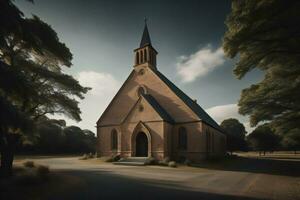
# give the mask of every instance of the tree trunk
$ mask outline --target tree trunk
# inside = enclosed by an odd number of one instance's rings
[[[0,166],[1,172],[1,177],[8,177],[12,176],[13,172],[13,162],[15,149],[19,136],[15,134],[7,134],[3,137],[5,137],[5,143],[2,143],[1,152],[1,168]]]

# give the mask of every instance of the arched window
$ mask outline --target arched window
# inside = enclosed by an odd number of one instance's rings
[[[111,149],[113,150],[117,150],[118,148],[118,133],[114,128],[111,133]]]
[[[143,63],[144,62],[143,57],[144,59],[143,50],[141,50],[140,53],[141,53],[140,57],[141,59],[141,63]]]
[[[144,62],[147,62],[147,52],[145,48],[144,51]]]
[[[137,52],[136,55],[136,64],[139,64],[139,52]]]
[[[187,132],[185,128],[184,127],[180,127],[178,133],[178,148],[181,150],[187,150]]]

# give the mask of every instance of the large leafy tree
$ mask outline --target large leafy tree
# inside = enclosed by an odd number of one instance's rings
[[[73,77],[64,73],[62,67],[71,67],[72,54],[65,44],[61,42],[53,28],[36,16],[29,18],[25,18],[22,12],[13,4],[11,0],[2,0],[0,3],[0,62],[1,66],[0,71],[1,76],[0,81],[0,97],[4,101],[0,101],[10,105],[16,112],[11,109],[7,111],[13,114],[17,113],[20,120],[23,121],[20,117],[25,116],[32,121],[36,121],[40,118],[46,115],[58,113],[66,115],[72,119],[80,121],[80,110],[78,106],[78,99],[84,99],[83,95],[87,92],[89,88],[82,87]],[[11,173],[12,157],[12,152],[15,141],[7,139],[14,135],[18,135],[25,132],[22,126],[13,124],[10,119],[1,124],[1,153],[4,158],[9,157],[6,159],[2,159],[1,167],[10,165],[9,169],[3,169],[2,171]]]
[[[249,115],[251,125],[254,126],[260,122],[269,121],[277,133],[285,134],[291,131],[300,131],[300,29],[300,1],[296,0],[246,0],[242,1],[236,0],[232,0],[232,11],[227,18],[226,23],[228,29],[224,36],[223,47],[226,55],[231,58],[237,58],[238,61],[235,66],[234,73],[239,79],[243,78],[248,72],[255,68],[262,70],[265,74],[264,78],[261,82],[252,85],[242,91],[239,103],[239,112],[244,115]]]
[[[221,124],[221,128],[225,131],[227,138],[227,148],[231,153],[231,155],[233,151],[241,150],[245,150],[246,148],[245,136],[246,132],[244,125],[237,120],[237,119],[232,118],[224,120]]]
[[[293,150],[295,153],[296,154],[298,149],[299,151],[300,149],[300,133],[295,130],[294,131],[290,131],[289,133],[285,135],[281,142],[282,142],[282,145],[286,148],[290,150]]]
[[[268,151],[274,151],[277,147],[278,149],[280,139],[278,135],[275,134],[270,126],[270,124],[266,124],[258,126],[252,133],[250,133],[247,137],[247,139],[250,145],[253,149],[254,150],[259,151],[260,156],[261,154],[261,152],[263,152],[265,156],[265,152]]]

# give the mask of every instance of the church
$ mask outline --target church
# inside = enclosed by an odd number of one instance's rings
[[[182,91],[159,71],[156,58],[158,53],[152,45],[150,37],[146,22],[139,48],[134,50],[134,62],[133,69],[128,77],[110,103],[97,122],[97,154],[100,156],[110,156],[119,155],[122,157],[153,157],[160,161],[167,157],[176,161],[183,161],[186,159],[196,162],[214,156],[221,156],[225,154],[226,148],[226,137],[219,125],[197,104],[197,101],[192,99]]]

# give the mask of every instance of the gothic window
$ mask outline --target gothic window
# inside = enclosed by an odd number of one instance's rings
[[[111,133],[111,149],[113,150],[117,150],[118,148],[118,132],[115,130],[117,129],[113,129]]]
[[[139,52],[137,52],[136,55],[136,64],[139,64]]]
[[[144,62],[147,62],[147,52],[145,48],[144,51]]]
[[[181,150],[187,150],[187,132],[185,128],[184,127],[180,127],[178,133],[178,148]]]
[[[206,140],[207,152],[211,152],[211,134],[209,130],[207,130],[206,133]]]

